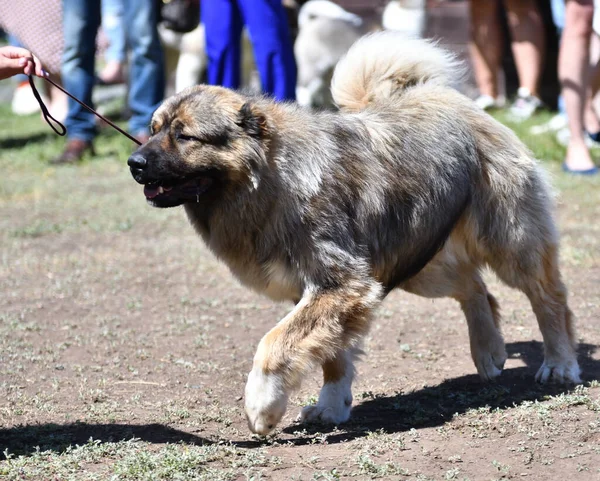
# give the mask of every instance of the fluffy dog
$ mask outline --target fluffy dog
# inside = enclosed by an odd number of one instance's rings
[[[349,419],[352,401],[353,361],[359,342],[368,330],[373,311],[395,286],[426,297],[452,296],[459,302],[467,318],[472,357],[482,379],[498,377],[507,357],[500,329],[498,304],[481,279],[480,270],[489,265],[505,283],[523,291],[530,300],[544,338],[545,359],[536,376],[538,381],[580,382],[572,317],[558,267],[558,237],[552,217],[550,190],[533,156],[514,134],[449,86],[461,67],[452,55],[423,40],[410,40],[394,32],[382,32],[360,39],[336,68],[331,89],[340,112],[315,112],[263,98],[250,97],[215,86],[197,86],[165,101],[152,117],[152,138],[128,160],[134,179],[143,185],[147,201],[158,208],[183,205],[191,223],[209,247],[243,283],[275,299],[291,299],[296,306],[261,339],[245,389],[245,406],[250,430],[263,434],[270,432],[283,417],[289,396],[312,367],[323,366],[324,383],[317,404],[302,409],[302,420],[340,423]]]

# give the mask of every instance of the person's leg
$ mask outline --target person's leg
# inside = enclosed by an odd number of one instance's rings
[[[255,58],[261,80],[262,90],[278,100],[295,100],[295,95],[297,72],[290,32],[288,26],[286,13],[280,0],[238,0],[245,21],[249,31],[254,50]]]
[[[499,96],[498,87],[498,73],[501,65],[502,47],[502,36],[498,14],[498,2],[494,0],[471,0],[470,4],[471,26],[471,37],[469,47],[474,70],[475,80],[481,95],[495,99]]]
[[[240,88],[241,67],[241,36],[243,25],[241,15],[235,0],[212,0],[207,2],[203,2],[201,8],[201,19],[205,29],[207,64],[207,84],[219,85],[233,89]]]
[[[589,83],[588,92],[586,98],[586,104],[584,112],[584,127],[590,138],[596,142],[600,142],[600,122],[594,104],[594,99],[598,91],[600,78],[600,64],[598,60],[600,55],[600,38],[595,31],[591,34],[590,47],[590,60]],[[599,13],[595,9],[594,17]]]
[[[158,7],[157,2],[146,0],[128,0],[125,4],[125,18],[127,38],[127,43],[131,49],[130,86],[128,102],[132,113],[129,123],[129,130],[143,141],[149,134],[149,127],[152,115],[164,98],[165,83],[164,60],[163,52],[157,31]]]
[[[106,83],[117,83],[123,81],[123,65],[125,61],[126,51],[124,13],[124,0],[101,0],[102,18],[102,28],[108,39],[109,43],[104,55],[106,61],[106,65],[99,76],[102,81]]]
[[[594,164],[584,139],[584,112],[589,82],[589,56],[590,38],[592,30],[593,0],[567,0],[565,15],[565,27],[563,31],[559,56],[559,74],[569,122],[570,137],[565,164],[568,169],[576,171],[583,171],[593,168]]]
[[[545,34],[543,22],[536,0],[504,0],[507,11],[508,22],[511,35],[511,45],[519,78],[520,87],[527,89],[532,95],[539,96],[538,91],[543,62],[543,54],[545,50]]]
[[[100,24],[100,2],[82,2],[78,0],[63,0],[63,22],[64,44],[61,73],[64,88],[87,105],[92,106],[92,91],[95,80],[94,72],[96,47],[95,43],[97,31]],[[68,141],[64,151],[60,156],[51,162],[57,163],[67,163],[79,160],[85,151],[91,147],[91,142],[96,132],[95,116],[73,100],[69,98],[67,116],[64,123],[67,129]]]

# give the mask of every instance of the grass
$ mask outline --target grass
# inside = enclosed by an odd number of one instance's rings
[[[266,329],[265,319],[282,318],[288,307],[275,305],[236,286],[222,266],[202,249],[180,210],[149,209],[124,164],[134,145],[114,131],[103,131],[96,141],[97,155],[75,166],[52,167],[47,161],[59,153],[64,143],[37,117],[13,117],[7,105],[0,105],[0,210],[0,306],[0,453],[0,480],[337,480],[341,479],[450,480],[505,479],[551,479],[556,476],[585,480],[600,476],[600,386],[596,380],[576,389],[542,388],[532,385],[529,355],[542,352],[528,305],[502,289],[501,296],[506,302],[504,332],[514,349],[504,381],[484,386],[474,379],[472,364],[464,370],[455,360],[469,359],[464,320],[446,304],[393,295],[378,314],[365,361],[360,364],[355,397],[358,406],[351,424],[339,427],[288,425],[266,440],[248,436],[240,396],[254,345]],[[550,134],[531,136],[530,126],[548,121],[552,114],[545,111],[523,124],[511,124],[501,110],[493,115],[513,128],[550,172],[558,191],[564,260],[571,273],[570,280],[587,293],[575,307],[581,319],[588,373],[599,374],[596,346],[600,341],[597,319],[600,309],[597,293],[599,229],[594,218],[600,198],[599,179],[579,179],[559,172],[565,151]],[[318,379],[290,400],[294,409],[317,400]]]
[[[91,439],[83,445],[69,446],[62,452],[36,450],[31,455],[14,457],[5,452],[5,461],[0,464],[0,479],[15,480],[23,480],[58,479],[62,481],[111,479],[145,481],[143,480],[211,481],[216,480],[259,479],[264,468],[278,465],[281,461],[266,454],[265,449],[247,450],[240,449],[232,445],[222,444],[199,446],[180,443],[168,444],[158,447],[138,439],[116,442],[105,442]]]

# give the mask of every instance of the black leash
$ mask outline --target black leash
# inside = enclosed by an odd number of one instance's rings
[[[34,83],[33,74],[29,74],[29,83],[34,95],[40,106],[45,120],[56,133],[61,136],[65,136],[67,132],[66,127],[59,121],[50,114],[39,93]],[[71,94],[55,82],[45,75],[43,78],[82,106],[138,145],[141,145],[141,142],[109,120]],[[34,65],[33,71],[35,71],[35,60],[32,55],[31,59]]]

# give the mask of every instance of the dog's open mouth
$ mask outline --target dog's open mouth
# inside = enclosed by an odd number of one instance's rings
[[[179,205],[188,202],[199,202],[202,195],[210,188],[214,180],[210,177],[198,177],[193,179],[173,184],[165,182],[153,182],[144,185],[144,194],[147,200],[152,204],[158,207]]]

